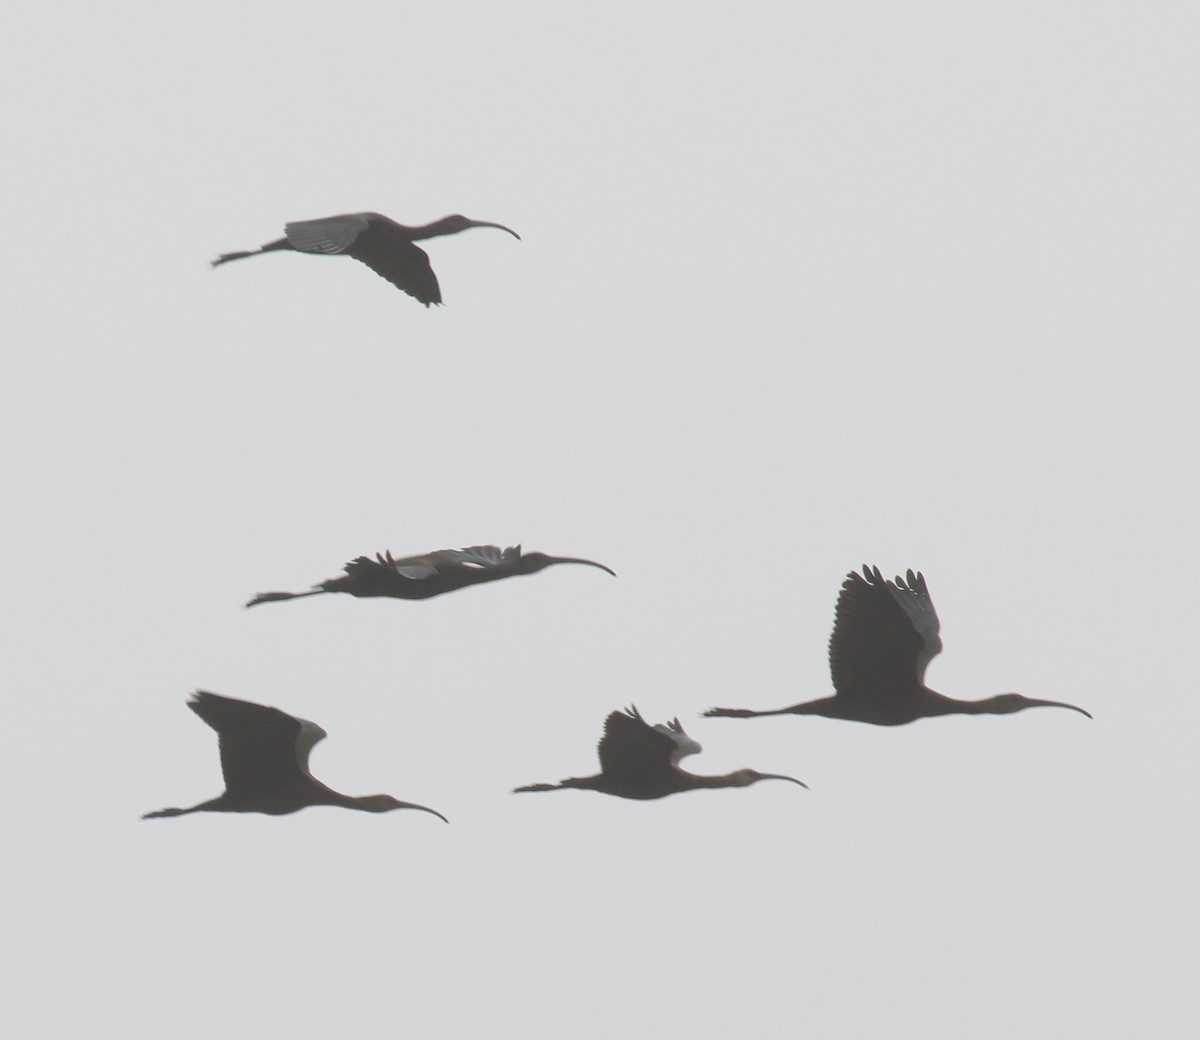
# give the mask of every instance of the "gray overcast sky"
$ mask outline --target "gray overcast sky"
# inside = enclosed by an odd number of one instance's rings
[[[6,1018],[15,1036],[155,1037],[910,1038],[1195,1037],[1196,861],[1196,537],[1197,13],[1193,4],[1047,3],[604,4],[261,4],[24,6],[1,40],[6,131],[3,422],[5,568]],[[1063,711],[922,721],[895,731],[820,719],[703,720],[708,705],[777,707],[829,693],[825,646],[843,574],[864,562],[927,574],[947,649],[928,674],[933,687],[967,699],[1007,690],[1084,705],[1096,721]],[[282,707],[327,728],[313,771],[346,793],[387,791],[450,817],[309,810],[289,818],[203,816],[141,822],[140,813],[220,792],[215,737],[184,706],[195,687]],[[248,595],[329,578],[354,554],[515,542],[611,564],[621,577],[570,567],[416,604],[325,597],[243,611]],[[706,752],[688,765],[700,773],[750,766],[806,779],[637,804],[579,792],[510,796],[512,786],[591,772],[604,715],[632,701],[654,720],[678,715]],[[368,208],[415,225],[453,212],[512,225],[524,241],[484,229],[428,243],[447,306],[427,311],[354,262],[278,254],[209,271],[208,258],[278,238],[284,222]]]

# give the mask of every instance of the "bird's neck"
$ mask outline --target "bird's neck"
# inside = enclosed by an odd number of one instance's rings
[[[743,772],[737,771],[728,774],[718,775],[701,775],[693,774],[680,770],[688,779],[687,787],[714,789],[718,788],[739,787],[748,785]]]
[[[358,797],[346,795],[330,788],[314,778],[310,793],[306,793],[305,805],[326,805],[366,811],[371,811],[368,805],[363,803],[371,796]]]
[[[997,708],[999,696],[986,698],[982,700],[962,700],[944,695],[926,688],[922,704],[923,708],[922,716],[940,716],[952,714],[964,714],[971,715],[1000,713]]]
[[[462,227],[443,218],[426,225],[408,228],[408,237],[412,240],[424,240],[456,233],[462,229]]]

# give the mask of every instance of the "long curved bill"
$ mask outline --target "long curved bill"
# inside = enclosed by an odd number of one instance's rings
[[[558,557],[552,557],[553,563],[568,563],[588,565],[601,569],[613,576],[616,576],[616,572],[610,568],[600,563],[586,559],[580,558]]]
[[[1080,713],[1091,719],[1092,717],[1091,713],[1082,708],[1072,704],[1047,700],[1029,699],[1027,703],[1028,706],[1046,706],[1066,708]]]
[[[482,221],[470,220],[468,226],[473,227],[487,227],[494,228],[506,231],[514,237],[520,240],[521,236],[510,228],[506,226],[497,223]]]
[[[401,803],[403,807],[426,812],[436,816],[444,822],[449,823],[448,819],[441,813],[431,808],[413,803]]]
[[[776,779],[788,781],[797,784],[805,789],[809,789],[807,784],[795,778],[788,776],[776,774],[771,774],[759,773],[759,779]]]

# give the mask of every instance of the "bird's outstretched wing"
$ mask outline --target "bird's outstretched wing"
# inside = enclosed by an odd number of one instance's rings
[[[404,230],[393,221],[380,214],[367,212],[290,223],[284,226],[288,241],[292,248],[302,252],[348,255],[363,263],[388,281],[426,306],[441,303],[440,289],[426,253],[405,236]]]
[[[633,776],[659,773],[670,768],[679,748],[677,741],[672,735],[647,724],[634,705],[624,711],[614,711],[606,718],[605,731],[598,745],[598,755],[603,773]]]
[[[218,733],[221,764],[227,792],[232,798],[252,800],[256,792],[285,790],[306,776],[309,750],[326,735],[321,728],[277,709],[198,690],[190,699],[189,706],[201,719]]]
[[[938,620],[923,577],[909,570],[907,581],[898,578],[896,582],[885,581],[877,567],[863,567],[863,573],[851,572],[844,581],[837,603],[834,628],[829,643],[829,659],[832,678],[838,697],[878,700],[882,696],[900,696],[921,686],[927,664],[941,649]]]

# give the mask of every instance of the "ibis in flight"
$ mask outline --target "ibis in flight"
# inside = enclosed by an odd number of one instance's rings
[[[592,790],[628,799],[651,800],[686,791],[707,788],[745,787],[761,780],[776,779],[788,781],[807,788],[806,784],[792,777],[741,769],[725,775],[712,776],[696,775],[681,769],[678,764],[683,757],[701,752],[702,746],[684,732],[677,718],[668,723],[650,726],[633,706],[625,711],[614,711],[607,717],[604,734],[597,747],[602,772],[594,776],[567,778],[556,784],[541,783],[515,788],[514,793],[574,789]]]
[[[877,567],[863,567],[863,573],[851,572],[843,582],[836,606],[835,621],[828,652],[835,695],[779,709],[759,711],[716,707],[705,712],[706,716],[740,718],[787,714],[814,715],[886,726],[904,725],[919,718],[953,714],[1008,714],[1032,707],[1046,706],[1067,708],[1092,718],[1084,709],[1062,702],[1029,698],[1016,693],[1003,693],[978,701],[958,700],[934,691],[923,683],[927,664],[941,651],[940,626],[923,574],[908,570],[906,579],[885,580]]]
[[[400,224],[378,213],[362,212],[285,224],[285,237],[266,244],[258,249],[221,254],[211,262],[213,267],[234,260],[278,250],[290,250],[302,253],[349,256],[363,263],[391,283],[426,306],[442,303],[441,291],[427,255],[415,242],[456,233],[474,227],[498,228],[520,239],[516,232],[501,224],[471,219],[455,214],[422,226],[411,227]]]
[[[399,809],[414,809],[433,814],[448,823],[442,814],[425,806],[401,801],[387,794],[348,796],[333,790],[314,778],[308,768],[309,752],[327,733],[314,723],[288,715],[281,710],[198,690],[187,705],[218,734],[221,765],[226,787],[222,795],[188,808],[168,808],[144,814],[143,818],[171,817],[196,812],[253,812],[274,815],[287,815],[309,806],[327,805],[378,813]]]
[[[502,549],[494,545],[480,545],[465,548],[440,550],[417,556],[394,558],[390,552],[376,555],[374,559],[361,555],[345,565],[343,575],[326,580],[304,592],[272,592],[260,593],[247,602],[245,606],[334,592],[343,592],[358,597],[386,597],[416,600],[426,599],[465,587],[515,576],[535,573],[555,564],[583,564],[598,568],[615,576],[615,572],[606,566],[587,559],[551,556],[543,553],[523,553],[520,545]]]

